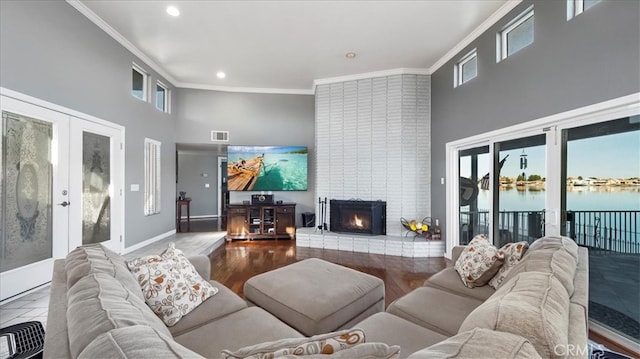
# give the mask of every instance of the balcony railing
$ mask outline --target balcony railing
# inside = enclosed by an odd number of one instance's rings
[[[577,244],[591,248],[591,249],[630,254],[640,254],[640,234],[639,230],[640,216],[640,211],[567,211],[567,230],[568,236],[574,239]]]
[[[640,254],[640,211],[567,211],[566,229],[567,235],[575,240],[578,245],[589,247],[593,250],[599,250],[619,253],[634,254]],[[499,237],[496,245],[501,246],[510,242],[526,241],[530,243],[544,235],[545,211],[501,211],[499,215]],[[489,232],[489,211],[480,210],[476,212],[460,212],[460,244],[466,244],[477,234]]]

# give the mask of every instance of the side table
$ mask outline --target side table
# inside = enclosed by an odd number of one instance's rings
[[[177,232],[181,232],[182,211],[182,207],[186,205],[187,223],[187,232],[191,231],[190,230],[190,205],[191,199],[189,198],[185,198],[187,199],[177,199],[176,202],[177,209],[176,212],[177,227]]]

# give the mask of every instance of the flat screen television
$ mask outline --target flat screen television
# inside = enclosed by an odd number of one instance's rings
[[[227,183],[229,191],[306,191],[308,180],[308,148],[304,146],[245,146],[229,145],[227,158]]]

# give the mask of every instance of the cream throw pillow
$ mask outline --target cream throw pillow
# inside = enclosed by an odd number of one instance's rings
[[[225,349],[221,354],[222,359],[267,359],[285,357],[290,355],[301,356],[317,354],[322,354],[329,355],[365,342],[365,337],[364,332],[360,329],[351,329],[341,331],[313,336],[309,338],[293,338],[263,343],[243,348],[233,352]]]
[[[128,267],[140,285],[146,302],[153,312],[160,317],[167,326],[173,326],[185,315],[192,311],[209,297],[216,294],[219,290],[202,278],[193,266],[180,250],[175,248],[175,243],[170,243],[168,248],[162,254],[137,258],[127,262]]]
[[[498,272],[489,280],[488,285],[497,290],[505,279],[510,270],[520,261],[529,247],[529,244],[525,241],[521,242],[513,243],[508,243],[503,246],[500,250],[504,255],[504,261],[503,265],[499,268]]]
[[[485,234],[481,234],[474,237],[470,243],[465,248],[459,257],[454,266],[465,286],[472,288],[485,285],[491,279],[501,266],[504,260],[504,254],[489,242]]]

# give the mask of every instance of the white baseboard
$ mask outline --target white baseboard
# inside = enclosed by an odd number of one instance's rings
[[[204,215],[190,216],[190,217],[192,220],[197,219],[211,219],[218,218],[221,216],[213,214],[211,215]],[[187,218],[186,216],[182,216],[181,218],[182,220],[186,220]]]
[[[175,229],[159,235],[144,241],[133,245],[129,247],[125,247],[122,254],[126,254],[146,246],[175,234],[176,234],[176,230]]]

